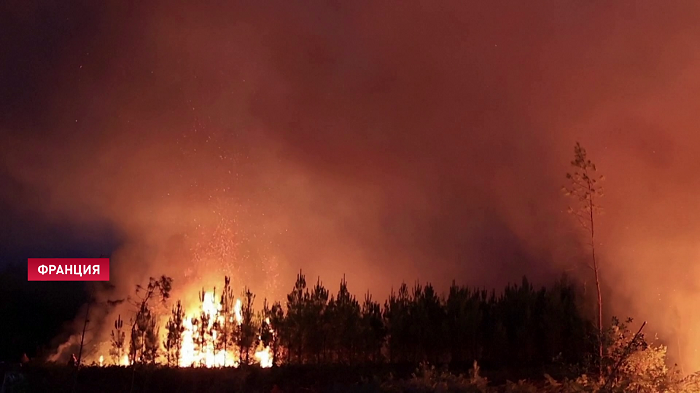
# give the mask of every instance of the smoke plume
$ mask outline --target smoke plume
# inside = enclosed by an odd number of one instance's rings
[[[4,62],[0,63],[2,151],[2,205],[8,217],[30,217],[24,222],[6,222],[2,234],[14,244],[7,251],[20,254],[36,247],[59,249],[64,238],[79,239],[88,248],[99,242],[113,248],[113,298],[124,297],[151,275],[169,274],[175,278],[175,296],[188,296],[186,289],[219,284],[224,274],[232,275],[238,289],[248,284],[260,297],[282,299],[300,268],[311,278],[318,276],[332,289],[345,273],[353,293],[370,289],[380,299],[403,280],[431,281],[442,289],[453,279],[469,285],[497,287],[526,275],[541,284],[567,270],[590,282],[578,228],[566,212],[567,202],[560,192],[576,140],[582,143],[607,179],[598,239],[608,315],[646,319],[688,367],[700,367],[697,307],[699,302],[698,237],[700,233],[696,168],[700,167],[697,104],[700,6],[696,3],[543,1],[514,3],[446,1],[431,3],[330,2],[322,4],[229,2],[216,6],[167,1],[138,4],[116,1],[83,4],[16,1],[5,6],[2,40]],[[38,235],[44,243],[31,248]]]

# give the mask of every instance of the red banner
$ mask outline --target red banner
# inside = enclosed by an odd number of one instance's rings
[[[28,258],[28,281],[109,281],[109,258]]]

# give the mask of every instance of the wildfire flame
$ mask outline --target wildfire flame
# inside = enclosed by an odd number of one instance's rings
[[[221,306],[213,291],[205,291],[201,297],[202,301],[195,307],[187,307],[183,324],[182,346],[179,360],[177,364],[181,367],[224,367],[229,366],[238,367],[240,363],[240,355],[237,350],[217,348],[215,344],[219,333],[216,326],[221,326],[226,322],[241,325],[243,320],[242,311],[242,304],[240,299],[236,299],[233,309],[233,314],[227,322],[221,310]],[[259,344],[254,354],[254,358],[261,367],[266,368],[273,366],[273,358],[271,348]],[[124,355],[119,361],[120,365],[127,366],[131,363],[128,355]],[[200,336],[202,331],[206,332],[211,335],[205,339]],[[99,362],[100,366],[104,366],[104,357],[100,355]],[[266,319],[267,326],[271,325],[268,317]],[[270,327],[270,333],[274,334],[274,330]],[[207,326],[200,326],[204,322]]]
[[[238,354],[231,350],[225,350],[221,349],[217,351],[214,345],[217,339],[218,333],[215,328],[217,322],[221,323],[225,322],[224,317],[220,314],[221,306],[217,303],[216,298],[213,292],[205,292],[201,306],[201,310],[193,310],[185,314],[186,318],[184,322],[183,343],[181,357],[179,364],[181,367],[198,366],[210,367],[237,366],[240,364]],[[192,324],[193,320],[201,316],[202,312],[207,318],[207,325],[203,330],[212,332],[212,336],[210,340],[205,340],[205,346],[199,350],[196,349],[197,343],[200,339],[200,329]],[[242,320],[241,311],[241,300],[237,299],[234,308],[234,318],[236,323],[240,326]],[[231,320],[228,322],[235,322]]]
[[[261,367],[266,368],[272,367],[273,363],[273,358],[271,348],[267,347],[262,348],[261,344],[258,349],[255,353],[254,356],[258,361]],[[265,320],[267,326],[270,326],[270,321],[268,317]],[[269,330],[270,333],[274,334],[274,331],[271,327]]]
[[[261,350],[255,352],[255,357],[258,361],[261,367],[266,368],[272,367],[273,363],[272,355],[269,347],[266,347]]]

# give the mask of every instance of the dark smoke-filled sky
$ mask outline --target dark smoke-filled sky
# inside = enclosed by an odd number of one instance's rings
[[[151,273],[198,278],[223,270],[272,297],[288,292],[300,267],[311,281],[318,275],[333,288],[344,273],[356,294],[369,289],[380,298],[402,281],[431,281],[442,287],[453,279],[470,285],[499,286],[527,274],[541,284],[567,270],[585,279],[590,274],[581,263],[587,252],[578,245],[581,233],[566,211],[567,202],[561,192],[577,140],[582,143],[607,179],[599,236],[603,279],[615,312],[649,320],[651,327],[682,346],[671,351],[699,367],[693,353],[700,340],[691,311],[700,307],[700,209],[696,193],[700,190],[700,109],[700,5],[696,2],[571,1],[307,2],[270,1],[262,2],[75,2],[14,0],[0,5],[0,215],[0,251],[5,262],[35,256],[94,256],[112,253],[116,285],[128,289]]]

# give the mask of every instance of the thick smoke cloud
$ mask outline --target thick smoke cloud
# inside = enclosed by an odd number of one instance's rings
[[[580,263],[585,255],[560,190],[575,141],[581,141],[607,177],[606,213],[599,225],[604,280],[614,314],[648,319],[689,366],[700,366],[694,350],[700,342],[692,312],[697,306],[698,209],[696,205],[698,156],[697,114],[699,7],[696,3],[580,2],[456,2],[422,3],[332,2],[325,5],[283,2],[237,3],[215,6],[153,2],[138,6],[116,1],[101,5],[17,2],[6,7],[2,46],[7,48],[0,71],[2,123],[2,202],[7,214],[31,218],[31,223],[6,223],[2,235],[13,242],[8,252],[30,249],[35,233],[69,232],[89,243],[122,244],[114,254],[116,292],[125,293],[151,274],[172,274],[180,284],[218,279],[225,271],[264,296],[281,298],[299,268],[331,285],[345,273],[356,294],[368,289],[381,297],[403,280],[431,281],[443,287],[453,278],[470,285],[499,286],[527,275],[542,283],[568,269],[584,279],[590,274]]]

